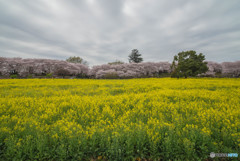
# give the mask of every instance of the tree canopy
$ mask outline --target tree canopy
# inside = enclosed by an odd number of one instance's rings
[[[68,62],[75,63],[84,64],[82,65],[87,65],[87,61],[84,60],[80,57],[72,56],[74,57],[69,57],[69,58],[65,60]]]
[[[196,51],[191,50],[189,51],[183,51],[174,56],[174,59],[171,66],[172,73],[171,74],[172,77],[183,77],[187,78],[189,76],[196,76],[199,74],[200,74],[204,73],[208,71],[207,62],[204,62],[205,58],[205,56],[201,53],[198,55],[197,56]]]
[[[124,64],[124,62],[119,60],[117,60],[113,62],[110,62],[107,64],[111,65],[115,65]]]
[[[130,55],[129,56],[129,61],[130,63],[134,62],[135,63],[139,63],[143,61],[143,57],[142,59],[141,54],[138,53],[140,52],[136,49],[133,49]]]

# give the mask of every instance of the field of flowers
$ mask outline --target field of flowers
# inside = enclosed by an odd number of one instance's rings
[[[211,152],[220,153],[240,153],[240,79],[223,79],[209,78],[193,79],[149,78],[147,79],[113,80],[49,79],[24,79],[0,80],[0,157],[4,160],[139,160],[143,159],[154,160],[206,160]]]

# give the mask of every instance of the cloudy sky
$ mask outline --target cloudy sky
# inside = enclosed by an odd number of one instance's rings
[[[174,55],[181,51],[190,50],[194,50],[205,55],[207,60],[215,61],[219,62],[240,60],[240,0],[135,0],[0,0],[0,56],[5,57],[40,58],[47,58],[64,60],[70,56],[79,56],[88,61],[90,65],[102,64],[116,60],[127,62],[130,53],[132,49],[137,48],[145,61],[172,61]]]

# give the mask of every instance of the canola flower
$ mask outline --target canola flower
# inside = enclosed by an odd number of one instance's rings
[[[221,153],[240,153],[240,79],[223,79],[211,78],[191,79],[149,78],[147,79],[113,80],[49,79],[6,80],[0,80],[0,158],[7,160],[99,160],[139,160],[144,159],[161,160],[201,160],[209,158],[210,152]]]

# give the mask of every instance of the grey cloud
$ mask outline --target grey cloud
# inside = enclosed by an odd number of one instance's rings
[[[82,57],[92,65],[101,64],[113,61],[117,59],[127,62],[127,57],[130,53],[132,49],[137,48],[142,55],[145,61],[171,61],[174,55],[183,50],[195,50],[204,54],[208,60],[220,62],[225,61],[233,61],[240,60],[240,21],[238,21],[240,14],[240,2],[237,0],[226,1],[222,0],[207,0],[197,1],[181,0],[169,1],[165,0],[161,1],[153,0],[91,0],[80,1],[68,0],[38,0],[34,1],[26,0],[10,0],[6,1],[0,0],[0,56],[11,57],[65,59],[70,56],[78,56]]]

